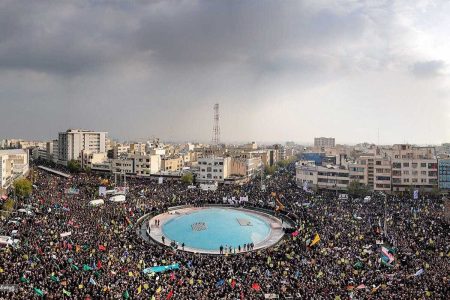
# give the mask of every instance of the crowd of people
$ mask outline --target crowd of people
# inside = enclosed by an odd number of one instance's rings
[[[34,216],[24,216],[18,225],[4,220],[1,226],[2,236],[18,229],[19,246],[0,249],[0,285],[14,285],[14,291],[0,290],[0,299],[223,299],[365,299],[449,299],[449,261],[450,255],[448,222],[443,218],[444,210],[442,200],[425,197],[411,201],[411,195],[382,197],[374,195],[371,201],[340,200],[333,194],[310,194],[295,184],[293,165],[268,178],[262,191],[259,179],[240,186],[220,186],[215,192],[189,188],[181,182],[167,181],[162,184],[146,179],[127,179],[128,191],[125,204],[106,201],[104,205],[93,207],[88,205],[89,201],[98,198],[98,190],[104,178],[94,174],[77,174],[68,179],[52,175],[42,170],[34,169],[32,197],[19,200],[18,207],[31,203],[36,213]],[[289,233],[277,244],[266,249],[226,255],[201,255],[146,241],[136,231],[136,221],[146,214],[154,215],[167,211],[168,207],[187,204],[222,203],[223,197],[249,196],[247,205],[262,206],[275,211],[269,204],[277,197],[284,206],[274,213],[287,213],[295,222],[295,229]],[[142,271],[149,267],[176,264],[180,268],[159,273]],[[381,260],[381,246],[389,249],[392,260],[387,264]],[[76,188],[77,193],[67,194],[69,188]]]

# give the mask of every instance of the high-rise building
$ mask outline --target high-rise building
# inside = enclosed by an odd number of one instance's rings
[[[106,152],[106,132],[98,132],[86,130],[74,129],[70,129],[65,132],[60,132],[58,140],[58,161],[62,164],[67,164],[68,161],[73,160],[80,160],[82,152],[102,153]]]
[[[335,138],[329,137],[331,138],[322,137],[314,138],[314,147],[320,147],[331,148],[335,147]]]

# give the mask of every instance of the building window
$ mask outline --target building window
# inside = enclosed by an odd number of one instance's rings
[[[403,163],[403,167],[409,167],[409,163]]]

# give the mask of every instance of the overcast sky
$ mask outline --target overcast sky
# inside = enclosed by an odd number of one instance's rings
[[[40,1],[0,0],[0,138],[16,137],[31,139],[47,139],[68,128],[81,128],[108,131],[109,136],[122,139],[144,139],[157,136],[165,140],[211,141],[214,103],[220,103],[221,141],[292,141],[312,143],[315,136],[334,136],[337,143],[378,142],[386,144],[406,142],[420,144],[450,142],[450,1],[393,0],[355,1],[263,1],[193,1]]]

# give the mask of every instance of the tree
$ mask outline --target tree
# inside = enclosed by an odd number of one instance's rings
[[[14,199],[10,198],[8,198],[3,204],[2,209],[1,216],[5,216],[5,217],[9,216],[9,213],[13,210],[15,202]]]
[[[272,165],[274,166],[267,166],[265,167],[265,171],[266,175],[270,175],[274,174],[277,168],[276,165]]]
[[[350,182],[348,186],[348,192],[350,196],[355,197],[363,197],[367,195],[368,191],[368,187],[365,185],[356,180],[354,180]]]
[[[75,173],[79,172],[81,169],[80,163],[76,160],[70,160],[67,165],[68,168],[70,172]]]
[[[188,184],[192,184],[193,180],[193,176],[192,173],[187,173],[183,175],[182,174],[181,180],[183,183]]]
[[[15,180],[13,184],[16,195],[23,198],[26,197],[27,197],[31,194],[32,190],[32,185],[31,181],[25,178],[20,178],[22,179]]]

